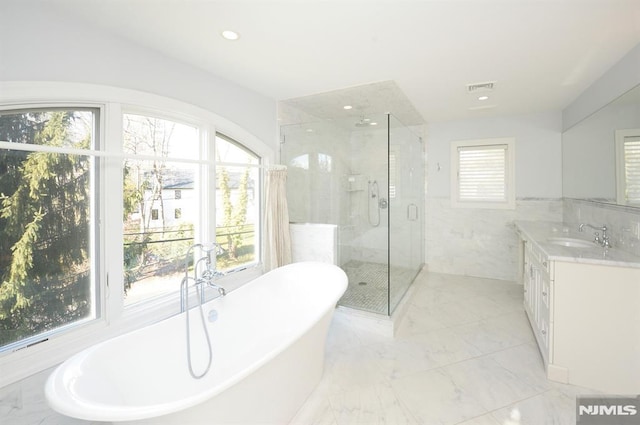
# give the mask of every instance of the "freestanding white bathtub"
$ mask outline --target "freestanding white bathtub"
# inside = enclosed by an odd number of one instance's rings
[[[325,340],[335,305],[346,289],[347,277],[339,267],[322,263],[307,262],[293,264],[271,271],[223,297],[204,304],[205,317],[213,310],[217,310],[217,320],[207,323],[213,349],[213,363],[207,375],[200,379],[191,378],[187,365],[185,317],[183,313],[145,328],[115,338],[93,346],[68,359],[53,372],[46,383],[45,394],[51,408],[65,415],[92,421],[145,424],[285,424],[290,421],[320,380],[323,369]],[[207,349],[197,309],[191,312],[193,366],[197,373],[206,368]]]

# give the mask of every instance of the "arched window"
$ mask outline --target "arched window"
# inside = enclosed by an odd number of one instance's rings
[[[31,90],[23,85],[0,93],[0,349],[0,368],[9,372],[1,377],[0,386],[57,364],[64,357],[102,339],[179,313],[179,288],[185,265],[185,250],[195,242],[218,242],[223,249],[217,255],[216,268],[225,274],[217,282],[231,290],[261,273],[260,242],[261,165],[263,156],[271,157],[272,151],[252,135],[219,116],[178,101],[124,89],[48,82],[42,99],[32,92],[23,95],[29,101],[19,102],[20,95]],[[218,296],[218,291],[207,290],[206,297]]]

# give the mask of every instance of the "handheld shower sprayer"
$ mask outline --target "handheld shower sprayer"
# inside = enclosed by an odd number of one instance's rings
[[[203,309],[203,305],[205,297],[205,287],[211,287],[217,289],[220,296],[225,296],[226,292],[224,288],[214,283],[216,278],[224,274],[217,271],[215,267],[215,256],[212,260],[212,252],[216,256],[222,253],[222,248],[217,243],[199,243],[191,246],[186,252],[184,265],[185,269],[185,275],[181,283],[180,295],[181,305],[181,311],[185,313],[186,323],[187,358],[190,375],[195,379],[199,379],[206,375],[211,367],[212,359],[212,348],[210,338],[207,329]],[[196,290],[198,305],[198,310],[203,331],[206,341],[208,352],[208,356],[207,363],[203,372],[199,374],[195,372],[192,364],[191,345],[191,333],[189,299],[189,282],[193,282]],[[189,265],[192,258],[195,261],[193,265],[192,276],[190,276]],[[204,261],[204,271],[200,266]],[[193,258],[194,254],[197,259]]]

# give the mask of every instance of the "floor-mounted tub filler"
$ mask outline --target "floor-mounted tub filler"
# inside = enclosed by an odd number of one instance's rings
[[[217,298],[204,304],[208,330],[213,351],[213,361],[209,372],[200,379],[194,379],[189,372],[185,340],[184,313],[150,326],[95,345],[72,357],[59,366],[48,379],[45,391],[50,406],[59,413],[84,420],[140,424],[281,424],[289,422],[322,377],[326,335],[336,303],[346,289],[347,277],[341,269],[329,264],[306,262],[288,265],[269,272],[223,297]],[[194,368],[205,369],[207,362],[207,344],[198,320],[192,320],[191,356]]]

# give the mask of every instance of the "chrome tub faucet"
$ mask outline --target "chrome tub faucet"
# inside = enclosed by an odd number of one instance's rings
[[[222,247],[216,243],[203,244],[199,243],[193,245],[186,251],[184,265],[185,275],[181,283],[180,296],[181,313],[189,309],[188,300],[188,290],[189,282],[192,281],[198,292],[200,306],[204,301],[205,287],[210,287],[216,289],[221,297],[226,295],[226,290],[221,286],[215,283],[218,278],[224,276],[224,273],[216,270],[215,261],[215,257],[223,252]],[[193,253],[197,251],[201,256],[196,260],[193,269],[193,276],[189,276],[189,263],[192,258]]]

